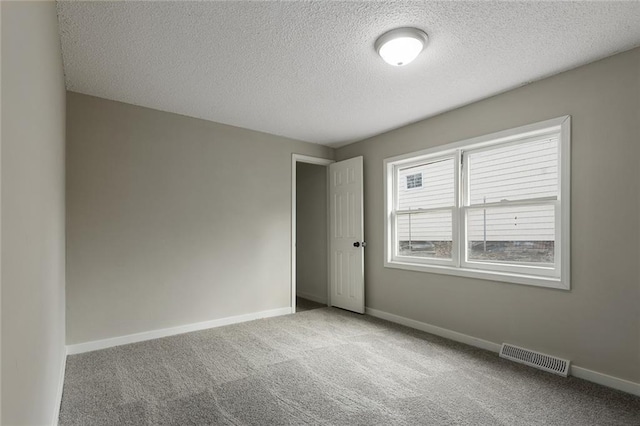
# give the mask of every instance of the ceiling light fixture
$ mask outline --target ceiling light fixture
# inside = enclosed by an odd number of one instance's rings
[[[414,28],[404,27],[406,28],[398,28],[385,33],[378,38],[375,43],[375,49],[384,61],[394,66],[403,66],[413,61],[421,52],[424,48],[428,40],[428,36],[424,31]]]

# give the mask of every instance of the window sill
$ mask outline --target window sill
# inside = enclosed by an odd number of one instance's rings
[[[500,272],[445,266],[420,264],[393,260],[395,261],[385,261],[384,266],[390,268],[448,275],[510,283],[533,286],[551,288],[563,290],[570,290],[569,282],[563,282],[558,278],[534,276],[512,273]]]

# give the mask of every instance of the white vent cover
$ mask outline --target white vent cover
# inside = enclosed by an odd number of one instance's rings
[[[512,345],[503,343],[499,355],[500,357],[537,368],[546,371],[566,377],[568,376],[570,364],[570,361]]]

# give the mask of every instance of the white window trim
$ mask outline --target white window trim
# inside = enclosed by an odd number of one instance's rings
[[[384,169],[384,181],[385,201],[384,218],[385,240],[384,267],[450,275],[559,289],[570,290],[570,126],[570,115],[557,118],[422,150],[385,159],[383,163]],[[528,275],[521,272],[510,272],[508,267],[503,270],[476,269],[469,267],[474,262],[461,262],[459,258],[453,261],[443,260],[436,262],[428,260],[426,264],[415,258],[405,257],[399,259],[394,255],[395,223],[392,216],[394,201],[394,187],[397,183],[394,171],[395,167],[446,156],[454,155],[456,159],[456,167],[460,167],[461,155],[462,151],[541,136],[547,133],[560,133],[559,149],[560,187],[557,201],[553,202],[561,211],[556,217],[557,238],[555,244],[556,263],[560,267],[559,275],[554,276]],[[461,253],[460,240],[464,215],[472,207],[462,207],[462,183],[458,181],[460,173],[455,173],[455,182],[458,195],[455,208],[460,216],[453,226],[453,250],[457,253]],[[532,267],[539,271],[544,268]]]

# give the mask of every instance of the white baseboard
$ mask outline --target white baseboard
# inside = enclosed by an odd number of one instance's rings
[[[468,335],[443,328],[415,320],[367,307],[364,312],[369,315],[413,328],[469,345],[491,351],[496,352],[500,351],[501,345],[496,343],[473,337]]]
[[[442,337],[483,349],[498,353],[502,345],[496,343],[477,338],[461,333],[404,317],[367,307],[365,313],[369,315],[433,334]],[[640,383],[637,383],[611,376],[571,364],[571,370],[570,374],[575,377],[635,395],[640,396]]]
[[[615,389],[635,395],[640,397],[640,383],[633,382],[584,368],[579,366],[571,365],[571,370],[570,374],[575,377]]]
[[[174,327],[133,334],[100,340],[70,345],[67,346],[67,354],[72,355],[133,343],[186,333],[254,320],[284,315],[291,313],[291,307],[286,307],[229,317]]]
[[[327,304],[327,298],[325,297],[320,297],[309,293],[298,291],[297,292],[297,296],[308,300],[323,304]]]
[[[67,352],[65,347],[62,359],[62,365],[60,369],[60,374],[58,382],[58,387],[56,393],[55,404],[53,416],[51,424],[54,426],[57,426],[59,418],[62,399],[64,383],[66,368],[66,362]]]

